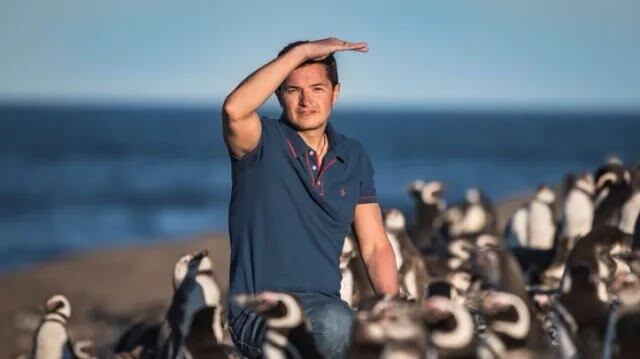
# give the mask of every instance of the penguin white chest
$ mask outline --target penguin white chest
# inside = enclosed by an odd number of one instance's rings
[[[552,249],[555,232],[555,228],[553,214],[550,208],[547,204],[536,201],[531,203],[529,210],[529,243],[532,248],[545,250]]]
[[[60,322],[47,322],[42,325],[36,337],[34,352],[34,359],[62,359],[64,356],[68,339],[66,328]]]
[[[573,238],[586,235],[591,230],[594,213],[593,201],[582,191],[574,189],[568,195],[563,208],[564,228],[564,235],[568,238]]]

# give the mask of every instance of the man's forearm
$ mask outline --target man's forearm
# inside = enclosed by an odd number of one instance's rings
[[[394,296],[398,294],[398,276],[396,266],[394,253],[392,248],[388,241],[383,241],[387,243],[378,245],[372,252],[362,256],[366,265],[369,276],[376,293],[390,295]]]
[[[302,46],[297,46],[286,53],[263,66],[257,70],[244,80],[226,99],[224,105],[224,112],[229,118],[236,119],[244,118],[257,111],[260,106],[269,98],[292,71],[306,60],[306,55]]]

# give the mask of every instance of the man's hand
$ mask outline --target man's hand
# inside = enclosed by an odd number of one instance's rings
[[[327,57],[331,54],[340,51],[349,51],[368,52],[368,46],[366,42],[350,42],[335,38],[328,38],[309,42],[300,45],[304,50],[306,60],[319,61]]]

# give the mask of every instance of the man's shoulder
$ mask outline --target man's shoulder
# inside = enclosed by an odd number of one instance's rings
[[[354,157],[359,158],[363,156],[367,156],[366,150],[362,143],[358,140],[354,138],[348,136],[336,131],[336,135],[339,136],[340,141],[343,148],[347,151],[348,155]]]

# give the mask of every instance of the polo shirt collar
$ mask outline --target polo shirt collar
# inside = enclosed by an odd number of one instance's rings
[[[312,150],[304,141],[300,134],[295,130],[284,113],[280,117],[279,121],[283,128],[291,146],[293,146],[294,152],[297,158],[302,153]],[[335,156],[339,160],[344,163],[346,159],[343,138],[334,128],[330,122],[328,122],[325,131],[330,146],[326,156],[328,158]]]

